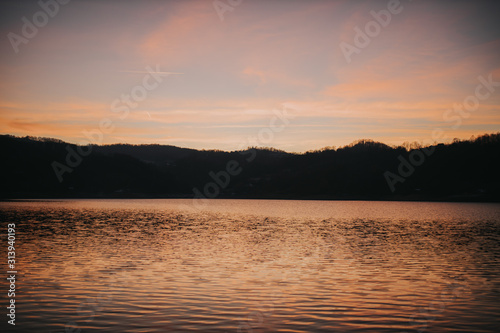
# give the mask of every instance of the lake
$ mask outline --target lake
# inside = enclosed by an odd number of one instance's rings
[[[2,235],[7,234],[7,223],[16,223],[16,330],[6,323],[7,294],[2,291],[2,331],[37,332],[413,332],[495,332],[500,325],[500,204],[404,202],[242,200],[208,200],[202,202],[170,200],[48,200],[0,202]],[[7,272],[7,238],[2,236],[2,271]]]

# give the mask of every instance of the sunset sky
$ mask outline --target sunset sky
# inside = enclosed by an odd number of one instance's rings
[[[385,26],[377,23],[372,13],[390,13],[388,1],[341,1],[231,0],[213,1],[126,1],[73,0],[58,6],[58,11],[51,18],[36,1],[2,1],[0,5],[0,134],[52,137],[75,143],[88,143],[84,131],[96,133],[102,120],[109,119],[113,128],[102,134],[102,143],[156,143],[195,148],[232,150],[256,144],[297,152],[329,146],[341,146],[363,137],[391,144],[399,144],[405,141],[433,142],[432,132],[439,127],[446,137],[468,139],[473,135],[500,131],[500,3],[495,1],[401,1]],[[363,31],[371,26],[369,42],[347,58],[340,45],[356,45],[357,27]],[[120,97],[144,91],[144,79],[151,87],[144,99],[129,104],[129,114],[115,112],[124,105]],[[478,106],[465,106],[473,111],[460,113],[453,110],[456,104],[459,108],[465,101],[480,101]],[[285,124],[272,118],[284,110],[292,115]],[[160,83],[148,77],[147,67],[160,71]],[[497,84],[479,88],[482,98],[476,98],[479,84],[489,78]],[[40,25],[36,33],[24,26],[35,21]],[[270,131],[270,122],[280,125],[279,131]],[[52,5],[57,0],[41,0]]]

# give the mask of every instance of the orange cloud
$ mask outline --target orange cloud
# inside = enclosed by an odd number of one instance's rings
[[[166,19],[154,30],[148,35],[144,39],[139,46],[140,52],[149,62],[157,62],[166,63],[170,66],[177,66],[188,63],[194,58],[201,58],[204,54],[211,53],[216,45],[217,37],[216,32],[218,25],[218,18],[211,3],[203,1],[189,1],[184,3],[178,3],[170,8],[171,11]]]

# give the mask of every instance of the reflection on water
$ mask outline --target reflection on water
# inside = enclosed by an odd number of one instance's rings
[[[107,332],[181,332],[192,331],[215,332],[434,332],[493,332],[499,327],[500,297],[500,205],[490,204],[229,200],[211,200],[202,210],[194,209],[191,200],[66,200],[61,201],[10,202],[0,203],[2,227],[11,222],[17,223],[18,289],[15,303],[19,304],[16,323],[26,332],[102,331]]]

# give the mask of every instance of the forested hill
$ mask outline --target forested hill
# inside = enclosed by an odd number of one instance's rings
[[[456,140],[451,144],[443,144],[422,148],[416,146],[392,147],[369,140],[361,140],[341,148],[327,148],[302,154],[294,154],[268,148],[255,148],[233,152],[198,150],[162,145],[130,145],[126,144],[78,146],[54,139],[0,135],[0,147],[3,158],[1,165],[1,198],[167,198],[171,197],[324,199],[409,200],[486,201],[500,201],[500,133],[484,135],[467,141]]]

